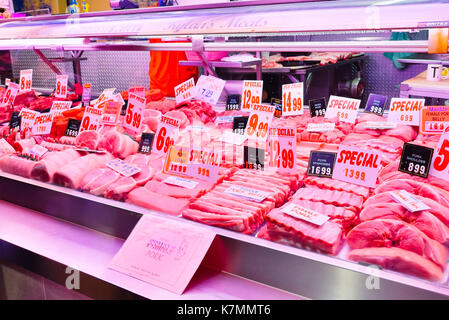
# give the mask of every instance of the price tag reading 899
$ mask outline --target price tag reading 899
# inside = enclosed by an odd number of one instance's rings
[[[435,150],[429,171],[429,175],[430,175],[449,181],[449,126],[446,126],[441,136],[438,144]]]
[[[129,94],[128,106],[126,116],[124,120],[123,126],[128,130],[136,134],[140,133],[142,129],[144,112],[145,111],[146,99],[133,93]]]
[[[266,141],[268,134],[268,129],[270,126],[273,118],[274,110],[274,106],[257,104],[253,106],[245,131],[245,137],[249,139],[255,139],[262,142]]]
[[[28,69],[26,70],[21,70],[20,73],[20,82],[19,84],[20,88],[20,92],[30,91],[32,86],[32,79],[33,69]]]
[[[153,144],[152,153],[161,154],[166,154],[170,147],[170,146],[174,145],[174,142],[177,137],[179,130],[180,125],[180,121],[177,119],[163,115],[160,120]]]
[[[57,75],[56,80],[56,86],[55,97],[65,99],[67,96],[67,92],[68,76],[66,75]]]
[[[296,128],[270,128],[269,151],[269,166],[276,168],[281,172],[290,173],[295,172],[296,162]]]

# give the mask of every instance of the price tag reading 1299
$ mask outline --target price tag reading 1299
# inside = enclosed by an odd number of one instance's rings
[[[431,166],[429,172],[430,175],[449,181],[449,125],[444,130],[441,136],[438,144],[433,155]]]
[[[160,120],[153,144],[152,153],[161,154],[166,154],[170,146],[174,145],[174,142],[177,137],[180,125],[180,121],[177,119],[163,115]]]
[[[268,133],[268,129],[270,126],[273,118],[274,110],[274,106],[257,104],[253,106],[245,131],[245,137],[249,139],[255,139],[259,141],[265,142],[267,138]]]
[[[137,134],[141,132],[143,124],[143,119],[145,108],[146,103],[146,99],[133,93],[130,93],[129,96],[127,112],[125,117],[123,126],[130,131]]]
[[[269,166],[279,169],[280,172],[290,173],[295,172],[296,162],[296,128],[293,127],[289,128],[278,128],[270,128],[269,151],[270,155],[269,160]]]
[[[250,111],[252,106],[255,104],[260,104],[262,100],[263,81],[244,81],[243,86],[242,94],[241,97],[241,101],[242,105],[241,110],[246,111]]]
[[[102,116],[103,113],[102,110],[92,107],[88,106],[90,107],[86,107],[82,120],[81,124],[80,133],[84,131],[90,130],[94,130],[95,131],[99,129]]]

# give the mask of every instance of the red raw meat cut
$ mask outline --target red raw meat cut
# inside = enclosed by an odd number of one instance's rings
[[[370,247],[396,247],[416,253],[433,262],[444,270],[447,258],[447,252],[444,246],[438,242],[429,238],[425,234],[415,227],[399,220],[385,219],[378,219],[363,222],[352,229],[347,236],[347,242],[352,249],[360,249]]]
[[[322,202],[326,204],[330,204],[338,206],[342,206],[352,208],[359,210],[362,206],[364,200],[363,197],[347,192],[334,190],[322,189],[315,187],[307,187],[298,190],[293,196],[293,199],[309,200],[311,201]]]
[[[4,172],[13,174],[28,178],[32,177],[31,176],[31,172],[36,162],[31,160],[13,155],[6,155],[0,158],[0,170],[4,171]]]
[[[397,219],[408,223],[414,226],[431,238],[441,243],[449,243],[449,228],[446,226],[433,214],[433,210],[426,210],[412,213],[398,203],[389,203],[381,202],[364,207],[360,213],[359,217],[361,222],[377,219]]]
[[[100,196],[104,194],[109,185],[117,181],[120,177],[119,173],[109,168],[98,168],[91,171],[82,179],[81,186],[82,191],[88,192],[94,195]]]
[[[329,178],[325,178],[312,176],[305,177],[304,184],[309,185],[316,186],[323,189],[326,189],[349,192],[361,196],[365,199],[369,196],[370,192],[370,188],[365,187],[349,183],[343,181],[335,180]]]
[[[111,153],[115,156],[124,159],[129,156],[133,154],[137,153],[139,144],[135,141],[129,136],[125,134],[120,133],[114,130],[110,130],[101,137],[98,146],[98,150],[105,150]]]
[[[386,122],[387,120],[388,119],[384,117],[373,113],[364,113],[357,119],[357,123],[362,123],[370,121],[377,122]]]
[[[374,191],[375,194],[378,194],[390,191],[399,190],[404,190],[410,193],[418,195],[427,198],[431,199],[449,208],[449,193],[446,191],[437,187],[424,183],[410,179],[398,179],[394,180],[390,180],[383,183],[376,187]]]
[[[394,248],[368,248],[352,250],[349,254],[348,258],[353,261],[362,262],[379,265],[380,267],[404,273],[423,278],[435,281],[440,281],[443,277],[443,273],[437,265],[417,254],[413,252],[401,249],[396,247]]]
[[[38,97],[35,92],[36,91],[30,90],[32,91],[29,91],[18,93],[15,99],[13,104],[14,106],[23,105],[27,106],[28,105],[34,100],[38,99]]]
[[[72,161],[81,157],[80,153],[72,149],[68,149],[63,151],[57,152],[51,152],[47,154],[45,158],[36,163],[31,172],[31,177],[34,179],[45,182],[49,182],[52,181],[54,173],[60,168],[66,164]]]
[[[253,201],[247,200],[243,198],[238,197],[222,192],[217,191],[217,187],[215,189],[207,193],[203,198],[207,199],[211,197],[213,197],[217,199],[229,200],[230,201],[241,203],[241,204],[253,207],[257,210],[261,210],[260,211],[263,216],[273,209],[274,207],[274,202],[264,201],[262,203],[258,203]]]
[[[136,182],[139,185],[143,185],[153,178],[154,174],[154,170],[153,169],[150,165],[150,157],[146,155],[142,154],[134,154],[125,158],[125,162],[132,164],[136,166],[142,170],[138,173],[132,176],[132,177]]]
[[[174,215],[179,215],[185,207],[189,204],[189,200],[181,199],[177,199],[156,193],[152,192],[142,186],[131,191],[128,196],[127,202],[141,206],[149,209],[167,213]]]
[[[266,217],[267,223],[267,231],[271,239],[272,238],[286,238],[291,241],[301,244],[303,246],[310,246],[311,248],[335,255],[338,251],[341,245],[343,234],[342,226],[335,222],[329,220],[320,226],[315,225],[304,220],[298,219],[281,212],[281,208],[272,210]]]
[[[70,162],[58,169],[54,175],[53,180],[54,183],[67,187],[75,189],[79,189],[81,186],[81,182],[84,176],[88,173],[94,169],[104,166],[107,162],[113,159],[113,158],[110,154],[106,153],[107,154],[90,154],[77,159]]]
[[[100,138],[100,134],[95,130],[87,130],[78,134],[75,141],[75,146],[78,148],[86,148],[92,150],[97,150],[98,145]]]
[[[447,226],[449,227],[449,209],[434,200],[417,195],[414,196],[421,201],[429,207],[432,214],[434,215]],[[397,203],[388,191],[383,193],[377,194],[367,199],[363,205],[363,208],[374,205],[378,203]]]

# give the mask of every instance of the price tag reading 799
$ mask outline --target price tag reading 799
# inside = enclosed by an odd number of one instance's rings
[[[170,146],[174,145],[174,142],[177,137],[179,130],[180,125],[180,121],[177,119],[163,115],[160,120],[153,144],[152,153],[161,154],[166,154]]]
[[[449,181],[449,126],[446,126],[441,136],[438,144],[435,150],[429,171],[429,175],[430,175]]]
[[[270,126],[273,118],[274,110],[274,106],[257,104],[253,106],[245,131],[245,137],[249,139],[255,139],[259,141],[265,142],[267,138],[268,133],[268,129]]]
[[[143,117],[146,103],[146,99],[133,93],[130,93],[129,96],[127,112],[125,117],[123,126],[130,131],[137,134],[141,132],[143,123]]]

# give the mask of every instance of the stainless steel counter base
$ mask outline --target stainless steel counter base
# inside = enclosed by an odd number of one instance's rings
[[[389,271],[379,270],[337,258],[279,244],[215,227],[208,227],[217,233],[217,237],[206,257],[204,265],[306,297],[313,299],[449,299],[449,289],[446,284],[437,284]],[[105,199],[65,188],[7,174],[0,173],[0,199],[109,234],[125,239],[143,214],[154,215],[189,223],[197,224],[194,222],[152,211],[125,203]]]

